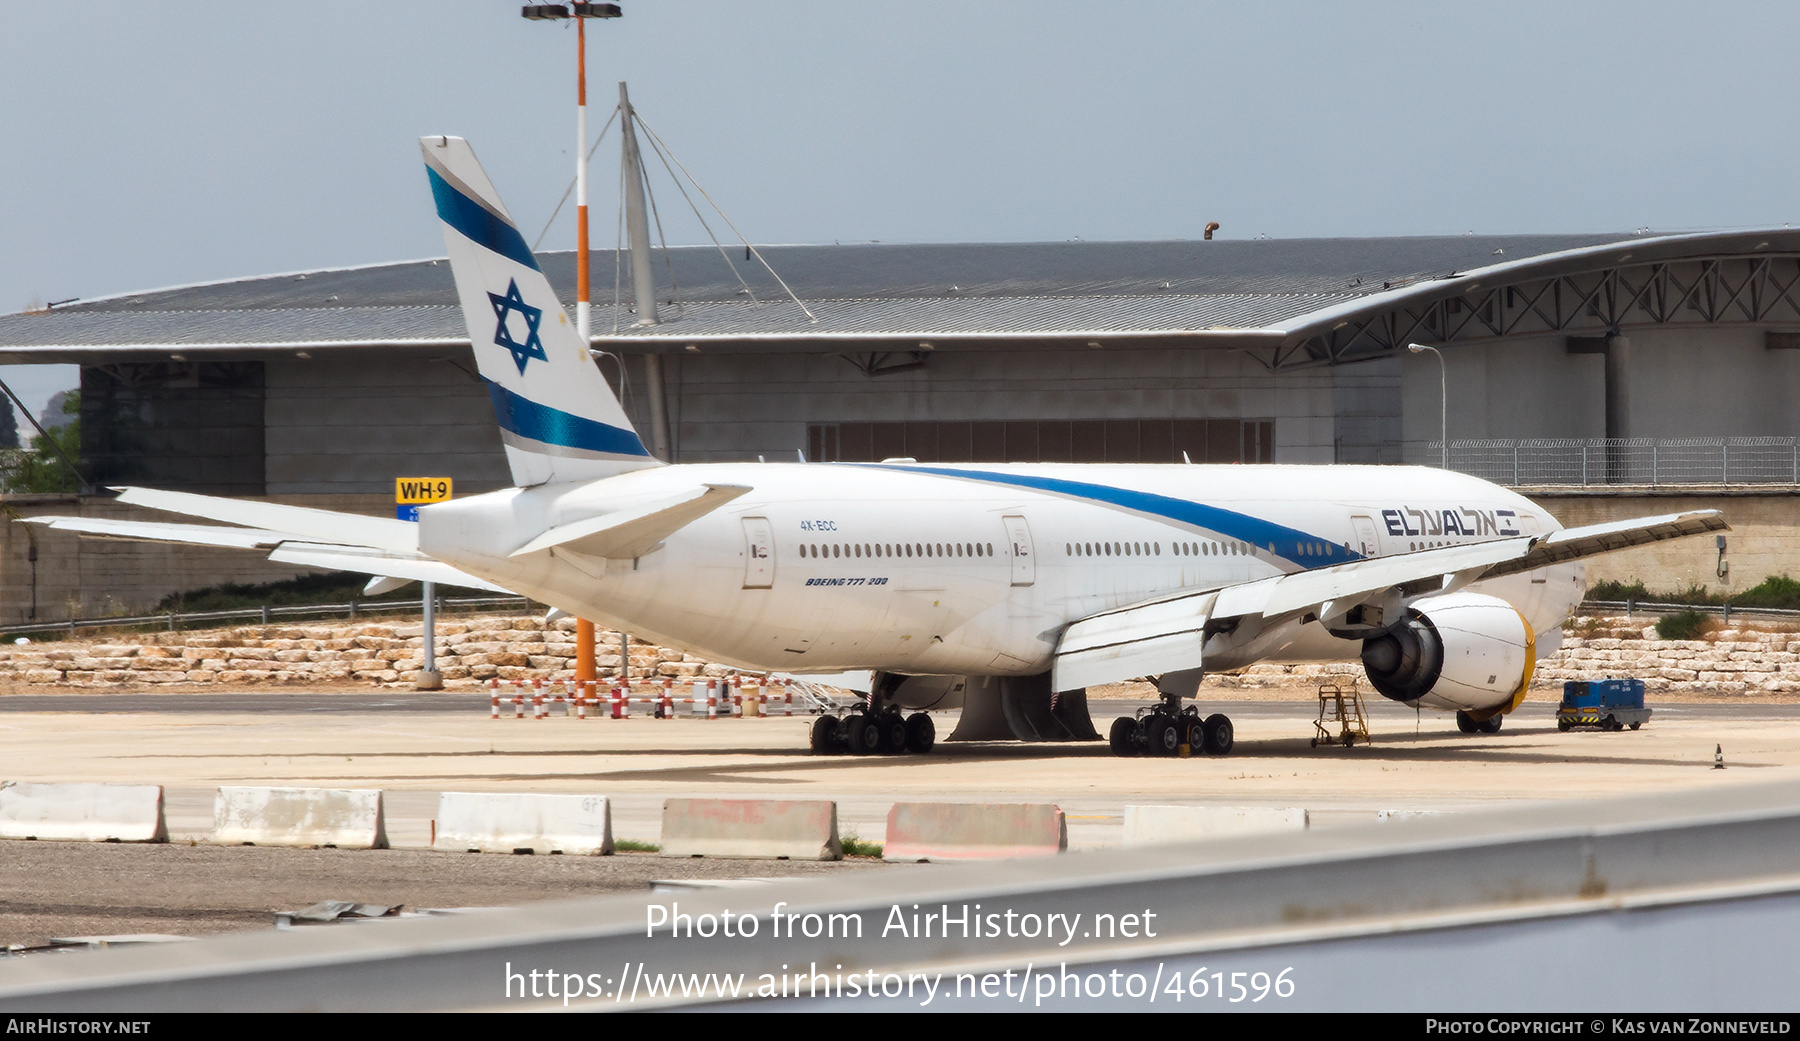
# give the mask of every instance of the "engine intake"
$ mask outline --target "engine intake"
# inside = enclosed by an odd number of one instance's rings
[[[1466,711],[1476,720],[1514,709],[1523,699],[1535,666],[1535,634],[1521,614],[1503,599],[1465,592],[1416,600],[1398,625],[1364,641],[1361,657],[1372,686],[1388,699],[1440,709]]]

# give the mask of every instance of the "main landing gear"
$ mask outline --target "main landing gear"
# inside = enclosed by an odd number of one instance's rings
[[[1234,733],[1231,721],[1224,714],[1214,714],[1202,719],[1196,706],[1180,707],[1180,697],[1165,694],[1160,704],[1137,712],[1135,716],[1117,718],[1112,725],[1109,737],[1111,749],[1116,756],[1178,756],[1185,744],[1193,754],[1224,755],[1231,751],[1234,743]]]
[[[815,719],[811,731],[810,748],[816,754],[894,755],[907,753],[922,754],[930,751],[936,741],[935,724],[927,713],[919,712],[906,717],[895,707],[872,711],[860,708],[843,717],[821,716]]]

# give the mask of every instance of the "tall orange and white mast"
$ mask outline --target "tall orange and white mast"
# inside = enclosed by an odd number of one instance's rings
[[[521,13],[526,19],[545,20],[575,19],[577,27],[577,239],[576,262],[576,327],[583,348],[591,346],[590,245],[589,237],[587,157],[588,147],[585,45],[585,21],[591,18],[617,18],[623,13],[616,3],[578,3],[525,6]],[[578,684],[597,680],[595,653],[596,634],[593,622],[577,618],[575,678]],[[621,666],[628,669],[628,663],[622,659]]]

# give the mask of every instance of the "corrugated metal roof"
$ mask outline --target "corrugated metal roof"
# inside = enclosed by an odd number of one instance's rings
[[[661,325],[619,329],[619,337],[694,339],[749,336],[846,335],[925,337],[997,334],[1178,333],[1222,328],[1255,329],[1354,297],[1347,294],[1268,295],[1226,294],[1199,296],[1174,294],[1155,296],[1052,296],[910,299],[846,299],[805,301],[818,320],[810,321],[797,305],[785,300],[755,305],[705,302],[685,305],[680,314],[663,312]],[[595,314],[595,331],[611,336],[610,305]]]
[[[758,250],[802,299],[884,299],[946,296],[1146,295],[1165,291],[1193,295],[1361,291],[1373,283],[1466,270],[1505,257],[1527,256],[1627,238],[1616,234],[1575,236],[1478,236],[1397,238],[961,244],[874,244],[759,246]],[[258,277],[127,294],[67,306],[69,310],[221,310],[289,307],[455,305],[449,267],[440,259],[393,264]],[[742,299],[733,266],[760,298],[781,297],[781,290],[756,261],[746,262],[741,249],[730,254],[732,266],[712,247],[679,247],[654,257],[660,296],[667,296],[671,274],[684,300],[727,301]],[[573,300],[573,252],[540,253],[542,267],[566,300]],[[592,252],[594,298],[612,299],[613,251]]]
[[[875,244],[757,247],[819,319],[814,323],[783,295],[765,270],[736,251],[731,259],[761,303],[752,303],[716,249],[687,247],[656,255],[660,299],[671,300],[670,271],[683,307],[661,309],[663,325],[612,332],[612,254],[594,254],[595,331],[603,341],[818,339],[1191,334],[1232,330],[1252,333],[1397,287],[1490,265],[1601,244],[1642,242],[1628,235],[1566,236],[1489,236],[1176,242],[917,245]],[[135,293],[61,306],[48,313],[0,315],[0,356],[15,361],[66,360],[121,351],[467,343],[448,266],[441,259],[258,277]],[[549,253],[539,259],[566,301],[573,301],[573,254]]]
[[[468,342],[460,307],[452,305],[441,306],[270,308],[231,310],[57,310],[46,314],[0,316],[0,343],[11,346],[227,345],[353,343],[408,341],[427,342]]]

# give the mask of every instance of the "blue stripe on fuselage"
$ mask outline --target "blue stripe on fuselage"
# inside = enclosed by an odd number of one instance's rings
[[[427,170],[439,217],[465,237],[481,246],[535,270],[539,268],[534,256],[517,229],[453,187],[434,169],[427,165]]]
[[[1154,493],[1051,477],[910,465],[870,464],[879,468],[1017,486],[1051,494],[1094,501],[1166,519],[1254,544],[1259,552],[1270,553],[1307,569],[1363,559],[1362,555],[1337,542],[1244,513]],[[1299,543],[1318,545],[1325,552],[1300,558]]]
[[[647,457],[651,455],[634,432],[581,417],[529,400],[491,381],[485,381],[501,428],[520,436],[548,444],[618,456]]]

